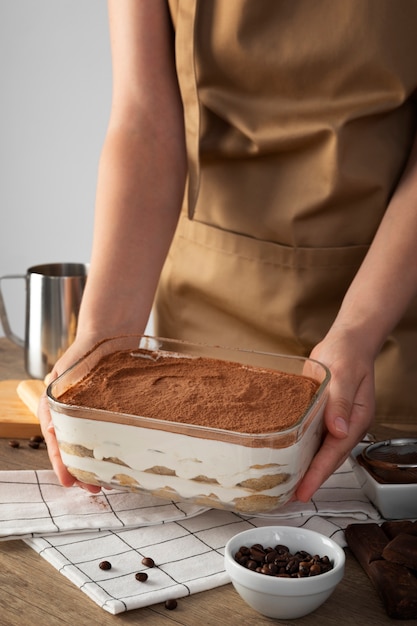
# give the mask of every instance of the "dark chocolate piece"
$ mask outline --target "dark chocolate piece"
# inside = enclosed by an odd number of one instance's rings
[[[394,538],[400,534],[405,533],[417,536],[417,523],[407,520],[397,520],[395,521],[386,521],[382,523],[381,527],[390,539]]]
[[[368,524],[352,524],[346,528],[345,533],[347,544],[376,588],[382,599],[387,613],[391,618],[400,619],[417,619],[417,574],[402,563],[410,563],[410,541],[413,542],[413,561],[414,565],[417,546],[414,542],[417,537],[407,532],[397,534],[397,530],[413,529],[413,523],[409,524],[401,521],[383,523],[381,527],[374,523]],[[386,559],[393,557],[400,559],[401,554],[401,563]],[[394,535],[394,539],[389,540],[389,535]]]
[[[366,571],[368,565],[372,562],[376,560],[382,559],[382,553],[389,540],[385,533],[379,525],[375,523],[365,524],[351,524],[345,530],[345,536],[349,547],[352,551],[361,565]]]
[[[417,536],[403,533],[398,535],[387,544],[382,553],[383,558],[394,563],[396,563],[417,571]]]
[[[400,619],[413,619],[417,618],[417,577],[412,574],[406,567],[384,560],[376,560],[369,564],[367,572],[369,577],[378,591],[383,601],[387,613],[391,618]]]

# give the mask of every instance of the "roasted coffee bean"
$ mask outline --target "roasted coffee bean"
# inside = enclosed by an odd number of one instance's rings
[[[177,608],[177,601],[174,599],[168,599],[165,603],[165,608],[169,610],[173,610]]]
[[[309,573],[310,576],[314,576],[319,574],[322,573],[322,570],[319,564],[318,563],[314,563],[310,568]]]
[[[153,559],[149,557],[144,557],[142,560],[142,564],[146,566],[146,567],[153,568],[155,564]]]
[[[242,555],[242,553],[238,552],[237,552],[235,556],[236,561],[242,565],[246,565],[249,560],[250,560],[250,556],[245,554],[246,555]]]
[[[287,546],[281,545],[277,545],[274,547],[265,547],[258,543],[249,547],[241,546],[235,555],[235,560],[244,567],[253,571],[269,576],[299,578],[312,576],[316,576],[330,570],[333,566],[328,556],[311,555],[306,550],[300,550],[292,554]]]
[[[313,561],[301,561],[299,564],[298,569],[300,574],[308,575],[310,571],[310,569],[313,563],[311,562]]]
[[[289,560],[286,566],[286,571],[291,574],[295,574],[298,570],[299,566],[299,563],[297,559],[295,558],[293,558]]]
[[[15,440],[10,440],[8,443],[9,446],[13,448],[19,448],[20,446],[20,445],[19,441]]]
[[[258,546],[253,546],[250,550],[250,554],[251,558],[257,561],[261,561],[265,558],[266,554],[264,550]]]
[[[111,568],[112,567],[110,562],[108,561],[103,561],[99,563],[99,565],[100,569],[105,570],[110,570]]]
[[[139,572],[135,574],[135,578],[140,582],[146,582],[148,578],[148,576],[146,572]]]
[[[39,435],[35,435],[30,438],[30,441],[39,443],[40,444],[44,442],[44,440],[43,436]]]
[[[37,441],[33,441],[31,439],[28,443],[28,446],[33,449],[39,449],[40,445],[41,444]]]
[[[300,560],[307,560],[307,558],[311,559],[311,555],[308,553],[304,551],[297,551],[295,555],[298,558],[300,558]]]
[[[271,550],[267,552],[265,556],[265,561],[269,563],[275,562],[276,559],[278,554],[276,550]]]

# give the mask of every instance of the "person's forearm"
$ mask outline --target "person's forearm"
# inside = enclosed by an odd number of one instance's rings
[[[411,155],[405,172],[394,194],[376,235],[365,259],[346,295],[334,325],[335,328],[343,327],[362,334],[364,339],[364,347],[376,354],[390,332],[400,320],[410,302],[417,292],[417,142]]]
[[[109,2],[113,65],[113,96],[111,118],[100,162],[97,189],[94,236],[90,270],[79,319],[79,334],[96,336],[143,331],[149,315],[160,273],[176,227],[185,185],[186,165],[182,106],[175,71],[172,35],[165,2],[154,0],[150,3],[125,0]]]
[[[185,174],[181,149],[174,146],[168,147],[165,142],[158,143],[154,136],[146,138],[149,131],[141,132],[139,137],[130,137],[123,129],[109,132],[104,148],[99,173],[94,241],[88,284],[84,295],[79,325],[84,332],[91,333],[100,328],[106,329],[106,333],[115,332],[141,332],[147,320],[158,280],[177,222],[183,191]],[[136,166],[137,172],[129,171]]]

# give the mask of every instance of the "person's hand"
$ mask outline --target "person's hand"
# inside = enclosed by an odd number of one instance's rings
[[[49,409],[46,393],[44,393],[39,401],[38,414],[42,432],[47,448],[49,457],[53,468],[61,484],[66,487],[77,485],[86,490],[92,493],[97,493],[102,489],[99,486],[86,484],[74,478],[67,470],[62,460],[57,441]],[[53,381],[56,377],[62,373],[84,354],[91,345],[87,346],[74,342],[56,364],[50,374],[46,377],[45,382],[48,384]]]
[[[324,415],[325,425],[325,434],[320,448],[296,491],[296,498],[300,501],[306,502],[332,473],[342,464],[356,445],[362,440],[373,420],[375,405],[374,374],[374,355],[366,353],[366,343],[359,335],[355,337],[348,333],[339,330],[329,332],[326,338],[314,348],[310,356],[326,365],[331,373],[329,396]]]

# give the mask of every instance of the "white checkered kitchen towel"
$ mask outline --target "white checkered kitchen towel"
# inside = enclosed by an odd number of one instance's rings
[[[178,598],[229,583],[223,564],[224,545],[231,536],[250,527],[276,524],[306,527],[332,537],[341,545],[345,545],[344,528],[354,521],[381,520],[379,513],[362,492],[348,460],[347,462],[330,478],[307,504],[294,503],[264,517],[255,517],[210,509],[179,501],[169,501],[141,494],[110,490],[93,495],[76,487],[66,489],[59,485],[52,471],[28,471],[0,472],[0,540],[22,539],[76,585],[101,607],[113,614],[165,601],[170,598]],[[146,583],[138,583],[134,574],[144,570],[149,574]],[[156,566],[150,569],[142,564],[142,557],[151,557]],[[111,569],[103,570],[98,566],[103,559],[111,563]]]

